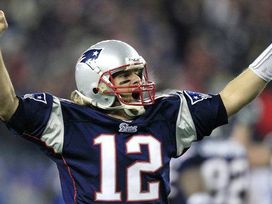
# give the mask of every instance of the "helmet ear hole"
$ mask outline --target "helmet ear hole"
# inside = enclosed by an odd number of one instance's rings
[[[96,94],[99,92],[99,88],[93,88],[93,93]]]

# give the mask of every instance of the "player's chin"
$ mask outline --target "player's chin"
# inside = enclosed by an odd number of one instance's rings
[[[133,98],[131,93],[127,94],[120,94],[121,97],[124,102],[129,103],[136,102],[137,100]]]

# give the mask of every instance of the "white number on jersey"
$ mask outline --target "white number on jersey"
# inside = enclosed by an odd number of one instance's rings
[[[146,145],[148,150],[148,154],[149,161],[137,161],[127,168],[127,177],[126,175],[127,183],[127,201],[142,201],[155,200],[159,198],[159,181],[153,181],[148,183],[148,191],[141,192],[141,172],[154,172],[158,170],[162,165],[162,161],[161,144],[157,139],[150,135],[133,135],[126,143],[126,150],[127,154],[141,154],[141,145]],[[102,134],[94,139],[94,145],[100,145],[101,157],[101,183],[100,192],[96,192],[96,201],[121,201],[121,192],[117,192],[116,185],[117,187],[117,180],[116,169],[117,165],[116,152],[116,146],[115,135],[110,135]]]
[[[247,186],[247,171],[248,167],[247,163],[245,159],[235,159],[229,162],[224,159],[220,158],[208,159],[202,166],[201,170],[204,180],[206,186],[209,191],[217,192],[214,197],[215,203],[226,203],[226,200],[228,200],[227,204],[228,203],[242,204],[245,202],[241,196],[242,192],[246,192]]]

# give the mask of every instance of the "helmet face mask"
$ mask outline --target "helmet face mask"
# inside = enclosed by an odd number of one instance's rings
[[[117,97],[118,101],[122,104],[134,106],[141,106],[150,105],[154,103],[155,95],[155,85],[154,83],[149,81],[148,78],[146,68],[145,66],[140,67],[136,65],[136,69],[135,67],[130,65],[130,69],[126,66],[108,70],[108,71],[103,73],[100,79],[99,84],[107,84],[107,85],[110,89],[103,92],[105,94],[109,94],[109,95],[113,94]],[[141,77],[141,82],[137,84],[127,85],[118,85],[114,83],[114,79],[116,75],[117,75],[121,72],[125,72],[127,71],[134,70],[137,69],[140,79]],[[103,75],[108,75],[108,76],[110,83],[107,83],[107,82],[103,80]]]
[[[116,98],[120,104],[116,109],[125,109],[153,104],[155,99],[155,83],[150,81],[149,80],[145,60],[138,54],[136,50],[129,45],[123,42],[114,40],[109,40],[100,42],[90,47],[88,50],[83,53],[76,66],[76,71],[75,75],[77,88],[80,93],[85,96],[92,105],[104,109],[114,109]],[[131,71],[131,69],[135,71],[141,80],[139,83],[125,85],[115,84],[114,79],[118,74]]]

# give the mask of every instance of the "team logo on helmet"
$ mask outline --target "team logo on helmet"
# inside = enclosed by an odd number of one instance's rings
[[[102,50],[103,49],[89,49],[91,50],[86,50],[88,51],[84,52],[80,60],[80,62],[85,63],[89,60],[95,60],[99,57],[100,53]]]

